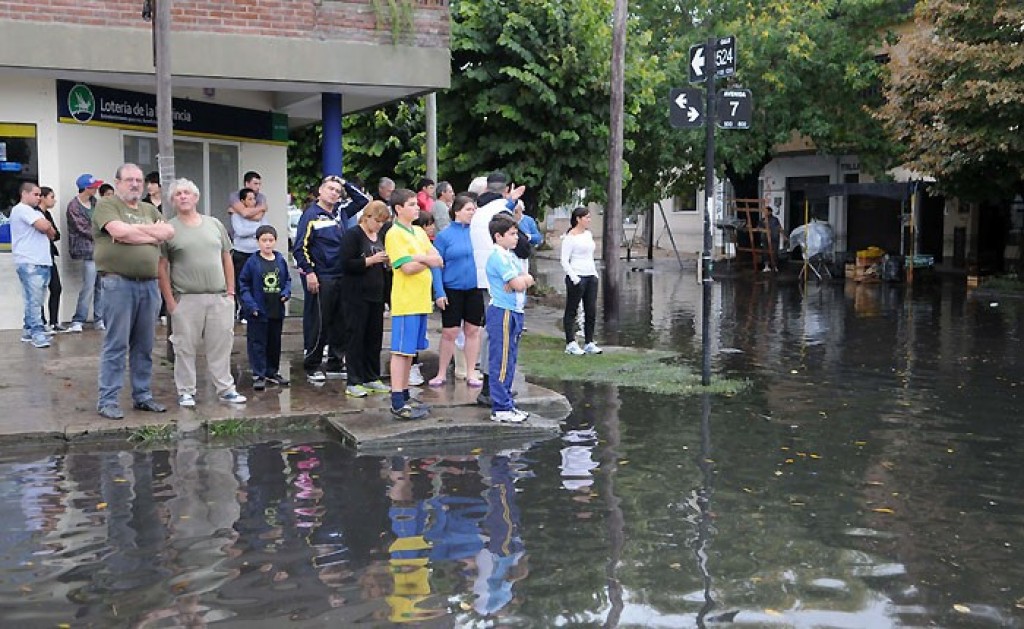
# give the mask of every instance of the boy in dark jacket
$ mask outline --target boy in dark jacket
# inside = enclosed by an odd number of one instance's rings
[[[259,247],[258,253],[250,257],[243,267],[239,279],[240,296],[242,313],[248,321],[247,332],[247,351],[253,376],[253,388],[257,391],[265,390],[267,382],[286,387],[290,381],[279,373],[282,331],[286,303],[291,295],[291,280],[288,267],[282,255],[275,250],[277,235],[275,228],[265,224],[257,229],[256,236]]]

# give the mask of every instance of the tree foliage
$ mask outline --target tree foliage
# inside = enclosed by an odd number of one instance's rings
[[[1001,196],[1021,188],[1024,177],[1024,7],[1018,0],[994,0],[972,3],[961,0],[927,0],[918,4],[915,14],[915,30],[904,37],[896,52],[905,47],[905,57],[894,55],[891,74],[886,85],[887,102],[879,114],[889,131],[904,147],[908,167],[935,177],[946,192],[970,199]]]
[[[439,158],[452,178],[463,182],[494,169],[507,170],[514,180],[535,190],[541,203],[567,199],[576,188],[597,187],[606,171],[609,94],[608,77],[611,3],[607,0],[571,0],[557,3],[550,0],[524,0],[518,3],[454,0],[450,4],[452,20],[452,88],[438,97],[439,117],[444,136]]]

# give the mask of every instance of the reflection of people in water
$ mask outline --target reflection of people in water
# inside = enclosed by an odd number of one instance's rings
[[[446,609],[431,609],[421,606],[431,595],[428,569],[430,544],[424,536],[427,522],[427,509],[423,499],[416,499],[408,461],[403,457],[393,457],[388,475],[390,483],[388,494],[392,502],[389,512],[391,526],[395,539],[389,547],[389,566],[393,582],[392,594],[386,597],[391,612],[388,620],[397,623],[407,623],[418,622],[444,616]]]
[[[487,540],[486,545],[477,555],[478,576],[474,585],[475,600],[474,607],[478,614],[487,616],[496,614],[513,600],[513,584],[526,576],[525,548],[519,532],[519,511],[516,504],[514,482],[516,475],[510,456],[503,453],[492,457],[480,456],[480,469],[489,487],[484,494],[488,508],[483,524],[483,530]]]

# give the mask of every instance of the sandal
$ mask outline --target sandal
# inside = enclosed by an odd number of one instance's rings
[[[475,388],[479,388],[483,386],[483,381],[475,378],[467,378],[467,386]]]
[[[443,387],[446,383],[446,379],[441,377],[435,377],[428,382],[429,387]]]

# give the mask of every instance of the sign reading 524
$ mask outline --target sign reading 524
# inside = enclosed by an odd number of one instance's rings
[[[736,67],[736,59],[735,38],[731,36],[719,38],[716,44],[714,54],[714,64],[716,76],[721,77],[734,75]]]

